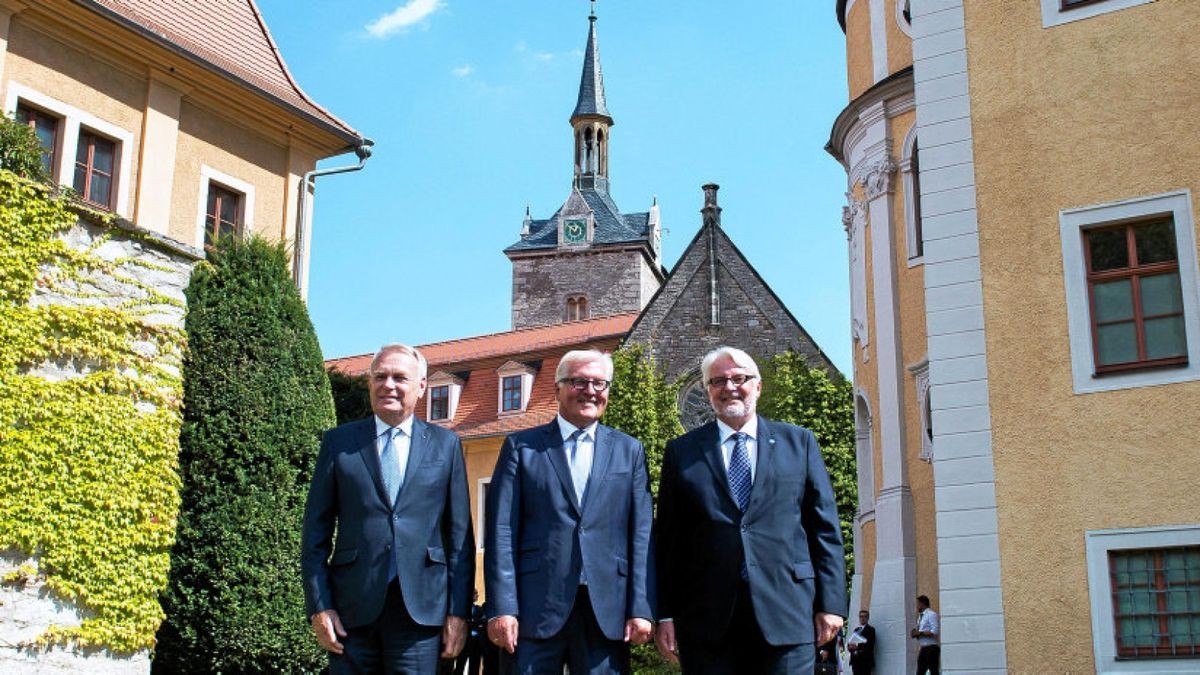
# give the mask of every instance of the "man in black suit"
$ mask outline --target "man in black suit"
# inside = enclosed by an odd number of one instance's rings
[[[847,647],[850,653],[850,664],[854,675],[870,675],[874,672],[875,662],[876,630],[869,623],[869,611],[865,609],[859,612],[860,625],[853,630],[847,641]]]
[[[662,469],[656,530],[659,610],[658,649],[668,660],[680,660],[686,673],[813,673],[814,645],[829,642],[842,625],[847,609],[844,551],[833,490],[815,437],[809,430],[759,417],[755,411],[762,384],[757,365],[744,351],[724,346],[703,357],[701,370],[717,420],[668,442]]]
[[[561,673],[565,664],[573,674],[630,672],[630,645],[650,641],[653,617],[648,577],[652,572],[649,556],[653,512],[645,452],[639,441],[598,421],[607,405],[613,370],[612,357],[594,350],[568,352],[561,359],[555,374],[559,414],[551,423],[513,434],[504,441],[488,490],[484,559],[489,638],[501,648],[501,668],[521,673]]]
[[[330,653],[330,673],[435,673],[439,655],[451,659],[463,647],[473,592],[475,556],[464,456],[460,440],[453,433],[415,418],[413,413],[426,388],[426,361],[418,350],[397,343],[381,348],[371,363],[369,390],[374,417],[340,426],[325,433],[306,505],[302,542],[301,567],[308,616],[319,645]]]

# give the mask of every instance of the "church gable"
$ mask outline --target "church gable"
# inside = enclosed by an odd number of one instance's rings
[[[685,251],[662,287],[639,317],[625,343],[645,345],[668,378],[695,378],[700,359],[709,350],[725,344],[741,348],[758,357],[766,357],[790,349],[805,354],[811,365],[825,369],[832,375],[836,369],[736,246],[721,227],[714,188],[704,225]]]

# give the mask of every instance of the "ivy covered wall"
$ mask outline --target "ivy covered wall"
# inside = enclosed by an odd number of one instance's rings
[[[183,288],[199,253],[49,194],[47,187],[0,170],[0,573],[0,672],[15,660],[44,658],[45,647],[88,648],[110,655],[145,654],[163,617],[158,595],[165,588],[179,504],[177,463],[181,399]],[[51,610],[35,606],[38,598],[54,604]]]

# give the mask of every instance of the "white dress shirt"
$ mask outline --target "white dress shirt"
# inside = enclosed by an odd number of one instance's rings
[[[920,632],[928,632],[933,634],[930,637],[922,636],[918,638],[918,644],[923,647],[939,644],[940,632],[940,621],[936,612],[931,609],[925,609],[920,614],[917,629]]]
[[[403,486],[410,452],[414,416],[410,416],[396,427],[400,433],[396,434],[393,442],[396,449],[396,455],[399,466],[400,485]],[[388,432],[392,427],[375,415],[375,423],[376,433],[375,448],[381,459],[383,451],[388,439]]]
[[[593,462],[595,437],[599,421],[594,421],[582,429],[583,433],[576,443],[575,464],[581,464],[584,469],[583,474],[589,476]],[[570,436],[577,431],[576,427],[559,415],[556,418],[565,445]],[[571,457],[568,455],[568,463],[571,464]]]
[[[751,417],[740,430],[736,430],[718,419],[717,423],[721,447],[722,459],[727,476],[733,450],[736,442],[731,436],[739,431],[748,435],[746,444],[750,469],[751,485],[756,477],[757,441],[757,415]]]

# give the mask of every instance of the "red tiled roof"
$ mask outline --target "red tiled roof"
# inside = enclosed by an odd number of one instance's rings
[[[467,439],[504,434],[550,422],[557,412],[554,375],[561,356],[572,349],[589,348],[611,351],[617,348],[636,318],[636,312],[614,316],[460,339],[418,346],[429,362],[429,372],[469,373],[460,395],[453,420],[436,422]],[[529,363],[540,362],[540,367],[535,377],[526,410],[518,414],[498,415],[500,379],[496,370],[509,361]],[[366,372],[373,354],[326,360],[326,367],[351,375],[360,375]],[[417,416],[426,418],[424,401],[418,407]]]
[[[497,356],[514,357],[531,352],[567,345],[577,345],[586,342],[614,336],[624,337],[638,316],[637,312],[612,316],[457,339],[417,346],[428,361],[430,373],[442,368],[448,364],[479,360]],[[344,374],[355,376],[367,372],[373,353],[327,359],[325,365]]]
[[[312,100],[292,78],[273,40],[262,16],[253,0],[80,0],[84,4],[140,27],[148,36],[252,86],[307,115],[349,141],[361,138],[361,134]]]

